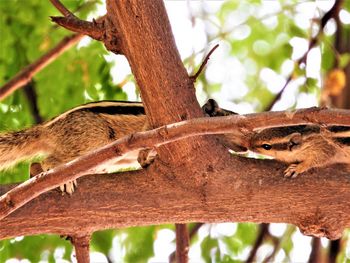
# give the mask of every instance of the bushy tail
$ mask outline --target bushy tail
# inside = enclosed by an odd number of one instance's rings
[[[43,135],[42,130],[39,126],[38,126],[25,130],[14,132],[0,134],[0,170],[2,170],[10,167],[21,161],[31,159],[42,154],[48,154],[48,144],[45,142],[46,140]]]

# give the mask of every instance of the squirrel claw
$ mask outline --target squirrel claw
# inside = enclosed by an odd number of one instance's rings
[[[293,178],[297,177],[299,173],[298,174],[297,167],[298,169],[298,164],[291,164],[284,172],[284,177],[287,178]]]
[[[71,196],[77,187],[77,182],[75,179],[74,181],[70,181],[62,185],[60,185],[60,189],[62,192],[62,194],[67,193]]]

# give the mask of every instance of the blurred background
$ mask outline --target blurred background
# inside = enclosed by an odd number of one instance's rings
[[[167,1],[165,3],[181,58],[189,74],[195,73],[206,55],[214,45],[219,44],[219,48],[213,53],[207,66],[195,84],[198,101],[202,104],[209,98],[215,98],[222,107],[242,114],[272,110],[286,110],[317,105],[341,108],[350,108],[350,0],[338,1],[336,9],[334,0],[311,1],[283,0],[219,1]],[[141,100],[126,58],[108,53],[100,43],[85,36],[75,45],[61,55],[34,77],[32,81],[0,102],[0,131],[17,130],[49,119],[73,107],[88,102],[102,100]],[[333,241],[303,236],[294,226],[282,224],[225,223],[221,224],[189,224],[191,235],[190,262],[350,262],[349,231],[345,231],[341,240]],[[2,86],[24,67],[41,57],[71,33],[50,23],[49,16],[60,15],[47,0],[0,0],[0,85]],[[167,262],[175,247],[174,225],[155,226],[108,230],[93,234],[91,258],[93,262]],[[0,241],[0,262],[68,262],[73,260],[71,243],[55,235],[25,236]],[[80,18],[89,20],[105,14],[105,0],[66,0],[62,2]],[[0,173],[0,185],[28,179],[28,163],[22,163],[10,171]]]

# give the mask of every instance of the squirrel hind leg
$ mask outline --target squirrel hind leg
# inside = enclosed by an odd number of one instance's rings
[[[156,157],[156,151],[150,148],[145,148],[147,149],[140,150],[137,160],[140,165],[142,168],[146,168],[153,163]]]
[[[43,172],[44,171],[40,163],[31,163],[30,168],[30,178],[31,178]]]
[[[63,161],[57,158],[58,157],[48,156],[41,164],[41,166],[43,171],[47,171],[54,168],[59,165],[65,163],[69,161]],[[59,186],[59,188],[63,195],[65,193],[72,195],[75,190],[77,187],[77,181],[75,180],[71,181],[69,181]]]

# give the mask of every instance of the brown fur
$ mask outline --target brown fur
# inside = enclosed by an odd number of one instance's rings
[[[46,123],[25,130],[9,133],[0,134],[0,169],[5,169],[21,161],[33,158],[39,155],[47,156],[42,163],[43,169],[47,170],[72,160],[92,150],[107,144],[126,135],[145,129],[147,121],[145,115],[125,115],[121,114],[117,115],[96,113],[77,109]]]
[[[250,149],[254,152],[273,157],[283,162],[291,164],[284,173],[286,177],[294,177],[314,167],[319,167],[335,163],[350,163],[350,149],[348,146],[337,143],[334,139],[335,134],[326,130],[319,129],[314,129],[316,125],[312,125],[305,133],[299,133],[300,141],[293,141],[293,137],[296,133],[291,129],[292,134],[285,134],[281,136],[281,131],[285,128],[287,129],[284,131],[290,131],[289,127],[283,127],[279,127],[279,133],[275,133],[276,128],[272,129],[266,129],[255,134],[251,140]],[[263,144],[271,145],[271,149],[264,149]],[[310,132],[311,128],[315,131],[314,133]]]
[[[132,133],[148,129],[148,125],[142,104],[138,103],[111,101],[105,101],[103,102],[91,103],[74,108],[43,124],[22,131],[0,134],[0,169],[5,169],[23,160],[30,159],[39,155],[44,155],[45,159],[41,163],[43,170],[47,170],[72,160],[117,139]],[[203,107],[203,112],[210,116],[226,116],[234,113],[220,108],[214,100],[210,100]],[[229,147],[234,149],[239,146],[233,142],[229,137],[219,136],[217,138],[224,144]],[[149,164],[144,155],[140,160],[145,160],[145,165]]]

